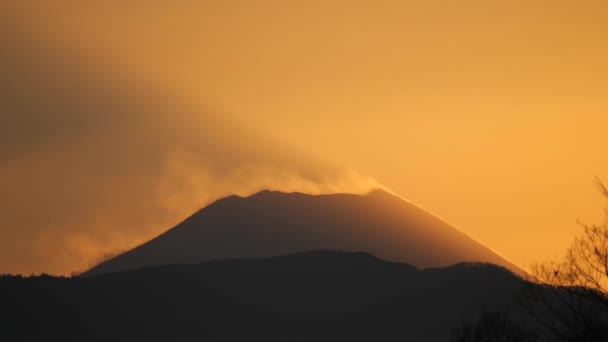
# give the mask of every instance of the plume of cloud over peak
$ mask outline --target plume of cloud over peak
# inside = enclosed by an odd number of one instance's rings
[[[41,273],[68,274],[91,266],[105,257],[130,248],[160,233],[200,207],[220,197],[234,193],[244,195],[266,188],[314,193],[341,192],[364,192],[377,185],[376,181],[319,161],[296,150],[278,144],[262,132],[257,132],[164,95],[162,87],[155,87],[125,73],[109,69],[93,57],[76,56],[53,49],[53,45],[32,37],[0,35],[0,42],[6,53],[0,54],[0,108],[0,181],[2,214],[0,218],[0,273]]]
[[[598,206],[599,194],[589,183],[590,178],[608,174],[605,133],[608,122],[608,44],[608,1],[584,0],[573,6],[569,1],[488,1],[470,0],[388,1],[266,0],[262,1],[56,0],[0,0],[0,181],[2,203],[0,253],[1,270],[46,270],[45,264],[60,257],[37,257],[43,264],[34,268],[16,265],[37,265],[24,250],[46,250],[26,247],[23,241],[54,241],[67,234],[76,251],[101,246],[120,246],[145,237],[135,231],[157,232],[163,220],[175,223],[179,215],[167,212],[197,207],[220,195],[236,192],[242,194],[260,187],[280,187],[284,190],[329,191],[338,188],[358,189],[369,181],[357,179],[327,164],[344,165],[378,178],[396,192],[434,212],[522,266],[561,254],[572,241],[576,217],[589,223],[602,219]],[[313,158],[283,144],[314,152]],[[96,234],[82,232],[97,224]],[[111,234],[128,225],[120,235]]]

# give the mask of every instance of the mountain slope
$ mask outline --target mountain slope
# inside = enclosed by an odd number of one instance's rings
[[[365,253],[350,253],[326,251],[314,251],[266,259],[224,260],[198,264],[158,266],[91,277],[63,278],[41,277],[30,278],[0,277],[0,317],[8,337],[14,331],[24,340],[50,339],[54,340],[125,341],[143,340],[152,341],[189,341],[193,340],[220,341],[260,340],[297,341],[448,341],[452,328],[478,315],[481,310],[498,310],[508,306],[517,317],[522,317],[511,300],[523,284],[522,280],[503,268],[486,264],[460,264],[442,269],[419,270],[409,265],[384,261]]]
[[[152,240],[136,248],[103,263],[82,274],[87,276],[157,265],[198,263],[211,260],[231,258],[254,258],[275,256],[316,249],[369,252],[383,259],[408,263],[420,268],[441,267],[467,261],[487,262],[503,266],[518,273],[523,273],[518,268],[490,250],[426,211],[382,190],[376,190],[364,196],[345,194],[323,195],[316,196],[297,193],[287,193],[264,191],[246,198],[232,196],[217,201],[199,211],[172,229]]]

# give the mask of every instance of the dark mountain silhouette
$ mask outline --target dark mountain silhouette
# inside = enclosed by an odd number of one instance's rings
[[[420,270],[405,264],[383,261],[367,253],[351,252],[312,251],[298,254],[265,259],[227,260],[194,264],[157,266],[90,277],[60,278],[46,276],[27,278],[10,276],[0,277],[0,311],[4,337],[15,336],[12,340],[97,341],[269,341],[448,341],[453,327],[477,316],[482,309],[490,310],[511,306],[513,297],[524,283],[521,279],[502,267],[486,264],[459,264],[447,268]]]
[[[382,190],[376,190],[364,196],[345,194],[323,195],[312,195],[263,191],[246,198],[231,196],[217,201],[199,211],[172,229],[144,244],[97,266],[82,275],[89,276],[156,265],[198,263],[211,260],[231,258],[257,258],[281,255],[316,249],[327,249],[345,251],[367,251],[383,259],[408,263],[422,268],[447,266],[461,262],[485,262],[503,266],[519,274],[524,274],[521,270],[495,253],[433,215],[416,206]]]

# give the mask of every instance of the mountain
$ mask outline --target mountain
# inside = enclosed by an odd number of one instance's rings
[[[476,317],[483,310],[499,310],[506,307],[517,317],[523,317],[511,300],[525,282],[504,268],[488,264],[459,264],[444,268],[421,270],[409,265],[384,261],[364,252],[337,252],[320,250],[264,259],[233,259],[194,264],[156,266],[90,277],[58,278],[46,276],[25,278],[12,276],[0,277],[0,319],[4,330],[0,333],[18,340],[95,341],[245,341],[449,341],[452,328]]]
[[[386,260],[408,263],[420,268],[443,267],[462,262],[487,262],[505,267],[519,274],[524,274],[520,269],[487,248],[433,215],[416,206],[382,190],[376,190],[364,196],[348,194],[316,195],[263,191],[246,198],[231,196],[217,201],[204,208],[163,234],[142,245],[115,257],[85,272],[82,276],[90,276],[157,265],[176,264],[191,264],[220,259],[269,257],[317,249],[348,251],[366,251]]]

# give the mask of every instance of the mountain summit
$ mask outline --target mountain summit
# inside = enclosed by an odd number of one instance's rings
[[[386,260],[408,263],[420,268],[441,267],[463,262],[485,262],[502,266],[522,275],[521,270],[492,251],[430,213],[383,190],[375,190],[366,195],[339,194],[317,195],[263,191],[248,197],[231,196],[219,200],[200,210],[175,227],[155,238],[133,249],[102,263],[82,275],[89,276],[157,265],[178,264],[191,264],[220,259],[268,257],[319,249],[349,251],[366,251]]]

